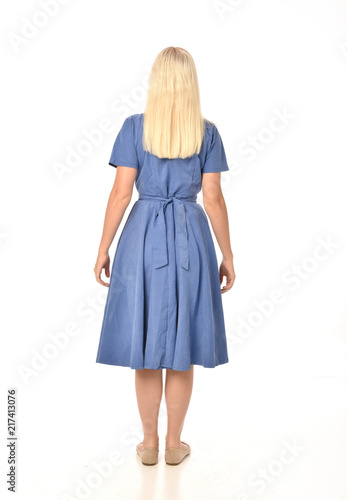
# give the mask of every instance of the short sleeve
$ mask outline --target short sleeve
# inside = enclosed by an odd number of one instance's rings
[[[217,127],[213,124],[212,137],[211,144],[207,153],[204,165],[201,171],[203,173],[220,172],[229,170],[229,167],[227,163],[226,156],[222,140]]]
[[[130,116],[126,118],[115,140],[110,159],[109,164],[110,165],[115,167],[120,166],[125,166],[138,169],[138,159],[134,140],[133,123]]]

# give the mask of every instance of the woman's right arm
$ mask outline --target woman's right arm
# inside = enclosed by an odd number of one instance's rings
[[[221,290],[222,294],[230,290],[234,283],[235,279],[235,274],[233,262],[233,253],[231,248],[228,217],[227,210],[221,187],[221,172],[214,172],[212,173],[206,173],[202,174],[202,186],[203,202],[204,208],[210,220],[212,228],[222,253],[223,259],[219,270],[220,276],[220,284],[226,275],[226,285]]]
[[[99,247],[98,254],[94,270],[95,276],[97,281],[104,286],[108,287],[110,283],[107,283],[101,279],[102,270],[105,269],[106,277],[110,277],[110,261],[108,252],[128,206],[132,197],[133,188],[136,176],[137,170],[133,168],[118,166],[114,183],[108,200],[101,240]]]

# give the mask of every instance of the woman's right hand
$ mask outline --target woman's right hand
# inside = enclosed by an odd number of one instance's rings
[[[104,282],[101,278],[101,274],[103,269],[105,269],[105,273],[106,277],[110,278],[110,260],[109,255],[108,253],[104,253],[100,254],[99,252],[97,259],[94,269],[95,275],[97,281],[104,286],[109,287],[109,283]]]
[[[222,284],[223,278],[225,275],[226,279],[226,285],[221,288],[221,293],[225,293],[231,289],[234,283],[236,277],[234,269],[233,260],[234,259],[223,259],[219,269],[220,284]]]

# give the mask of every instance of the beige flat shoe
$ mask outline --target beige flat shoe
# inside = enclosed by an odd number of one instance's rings
[[[159,449],[154,447],[150,447],[140,448],[139,445],[143,443],[138,443],[140,444],[136,446],[136,451],[139,456],[140,456],[141,460],[144,465],[155,465],[158,461]]]
[[[182,443],[187,445],[188,446],[187,450],[182,450],[178,448],[166,448],[165,453],[165,458],[166,464],[171,465],[177,465],[182,462],[182,461],[186,456],[190,454],[191,450],[189,444],[183,441],[181,441]]]

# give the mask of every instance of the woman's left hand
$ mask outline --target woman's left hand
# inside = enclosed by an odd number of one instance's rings
[[[104,254],[99,254],[94,268],[95,276],[97,281],[104,286],[109,287],[109,283],[104,282],[101,278],[101,274],[103,269],[105,269],[105,274],[108,279],[110,276],[110,260],[109,255],[110,254],[106,253]]]

